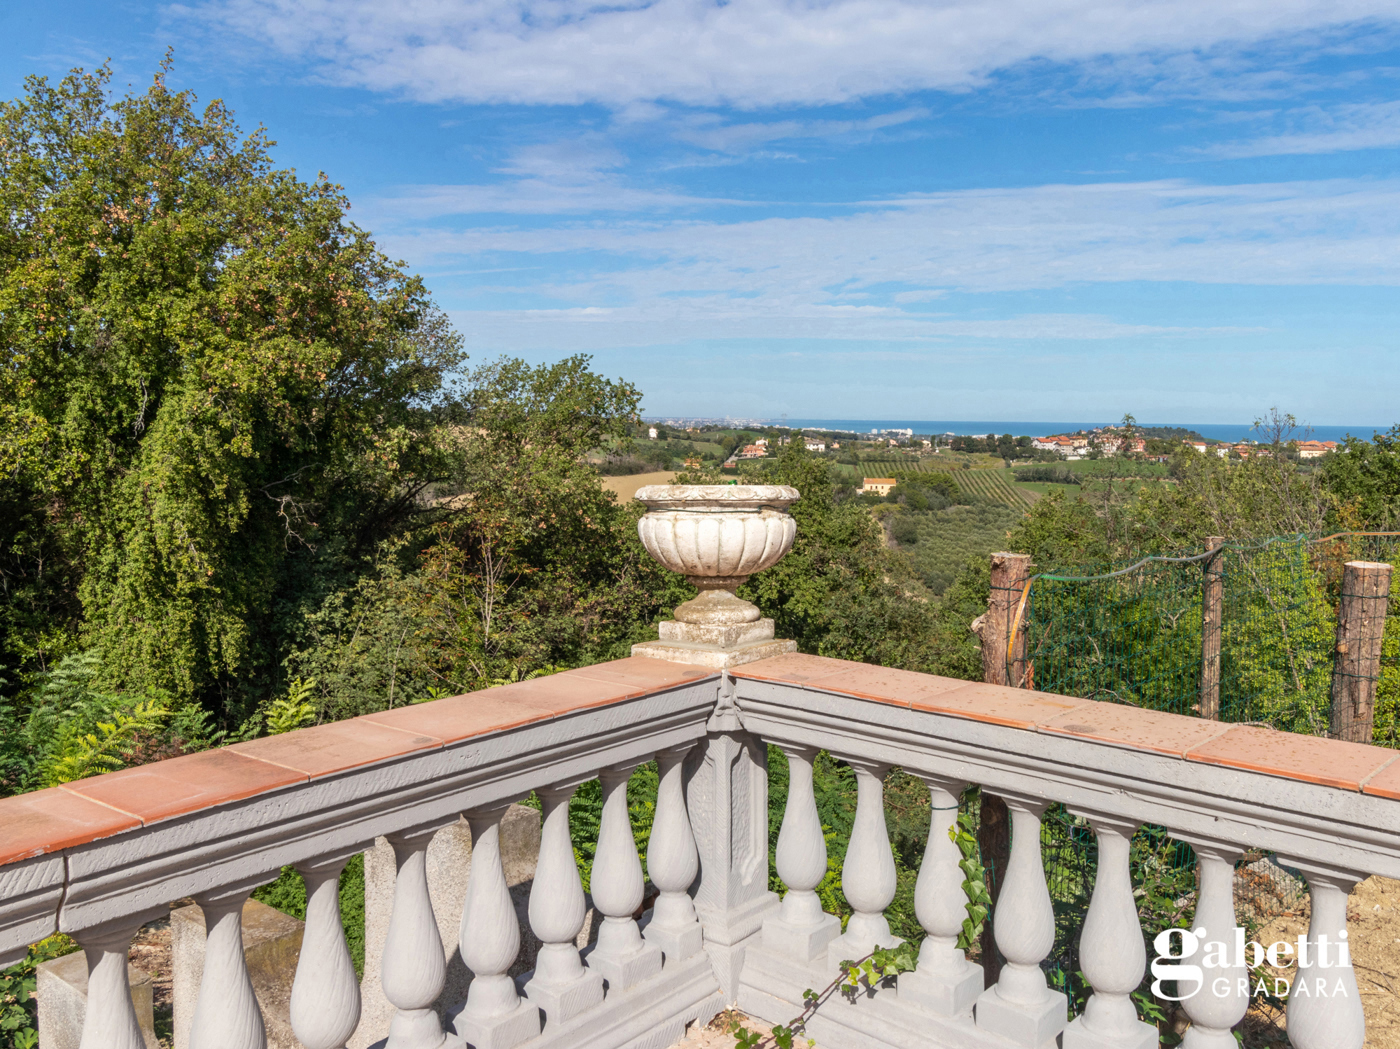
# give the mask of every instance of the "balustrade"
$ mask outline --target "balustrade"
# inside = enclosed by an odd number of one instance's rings
[[[604,918],[599,930],[597,943],[587,952],[586,961],[589,967],[603,976],[610,994],[623,991],[660,971],[663,961],[661,949],[643,939],[634,915],[644,902],[644,878],[628,812],[627,785],[636,764],[626,764],[605,769],[599,775],[604,799],[596,852],[590,880],[594,905]]]
[[[204,965],[195,1012],[190,1030],[190,1049],[265,1049],[266,1041],[264,1022],[247,969],[242,940],[242,911],[254,885],[247,884],[197,896],[196,901],[203,910],[206,932]]]
[[[963,784],[946,783],[934,777],[924,776],[930,791],[931,816],[929,833],[915,888],[916,916],[926,935],[921,945],[916,971],[899,976],[897,991],[900,998],[923,1006],[945,1017],[966,1015],[984,988],[983,968],[969,961],[956,944],[967,914],[967,899],[963,889],[962,851],[953,839]]]
[[[466,813],[472,834],[471,867],[461,921],[460,942],[461,957],[473,974],[465,1003],[452,1019],[455,1033],[477,1049],[508,1049],[540,1033],[539,1008],[533,1003],[520,1000],[514,981],[507,973],[520,948],[519,926],[504,873],[499,844],[500,825],[506,806]]]
[[[349,857],[342,855],[316,862],[299,864],[297,869],[305,881],[307,901],[305,928],[290,1003],[290,1019],[295,1034],[305,1049],[344,1049],[359,1023],[361,1011],[360,989],[344,934],[339,901],[339,877]]]
[[[1184,1049],[1230,1049],[1251,996],[1233,899],[1234,863],[1245,848],[1276,852],[1307,877],[1313,913],[1288,1010],[1289,1038],[1298,1049],[1362,1049],[1365,1023],[1347,948],[1346,895],[1367,872],[1400,877],[1400,771],[1385,780],[1390,755],[1352,744],[1290,736],[1277,772],[1225,766],[1226,757],[1190,758],[1196,740],[1246,729],[804,657],[787,657],[736,668],[726,683],[648,659],[643,684],[607,666],[525,684],[503,718],[480,696],[382,714],[388,756],[287,779],[285,751],[256,771],[274,785],[74,838],[100,814],[88,807],[47,832],[57,847],[0,837],[10,859],[0,865],[0,957],[33,938],[35,907],[16,871],[46,849],[64,855],[58,921],[87,952],[90,985],[82,1049],[144,1049],[124,972],[131,934],[167,900],[193,895],[204,909],[207,932],[203,977],[189,1036],[192,1049],[261,1049],[266,1035],[243,957],[240,916],[250,888],[292,864],[307,881],[306,930],[290,1002],[293,1030],[306,1049],[339,1049],[387,1038],[387,1048],[607,1049],[651,1039],[658,1046],[733,1000],[720,989],[731,976],[740,1007],[770,1022],[787,1022],[837,962],[897,943],[885,914],[895,894],[895,864],[884,816],[883,777],[895,765],[922,779],[930,794],[929,832],[914,890],[914,912],[924,933],[916,968],[844,1005],[819,1009],[807,1031],[820,1045],[1045,1049],[1063,1033],[1062,1049],[1151,1049],[1157,1030],[1139,1019],[1133,1000],[1148,963],[1134,895],[1131,838],[1141,824],[1160,826],[1195,850],[1199,875],[1192,930],[1199,930],[1201,986],[1181,1004],[1190,1020]],[[1043,967],[1055,942],[1055,920],[1041,846],[1041,817],[1056,802],[1085,820],[1097,839],[1097,863],[1077,958],[1093,994],[1068,1027],[1066,997],[1048,985]],[[1004,965],[994,986],[957,946],[967,912],[956,832],[958,795],[975,782],[1008,801],[1012,845],[993,922]],[[360,996],[341,926],[337,881],[346,859],[381,834],[393,844],[397,871],[381,969],[384,994],[396,1010],[386,1031],[360,1031]],[[461,958],[474,975],[465,1001],[440,1018],[446,966],[427,884],[426,851],[432,834],[464,813],[472,826],[473,852],[460,930]],[[542,945],[521,994],[510,974],[522,940],[499,852],[503,807],[534,789],[543,805],[540,851],[529,901],[529,924]],[[814,794],[813,762],[822,747],[854,768],[858,800],[840,879],[853,912],[843,933],[816,893],[827,873],[827,845]],[[569,804],[577,785],[598,775],[604,800],[590,887],[600,922],[597,944],[579,955],[587,904],[569,830]],[[774,860],[786,895],[772,899],[761,849],[765,816],[760,740],[780,745],[789,762],[788,792]],[[626,798],[630,773],[655,756],[660,780],[646,864],[659,895],[649,914]],[[1288,763],[1310,747],[1356,777],[1324,787]],[[703,740],[705,782],[687,787],[686,756]],[[257,749],[210,758],[206,768],[250,767]],[[1186,742],[1142,744],[1164,724]],[[453,718],[497,719],[454,737]],[[77,805],[71,790],[45,794],[47,806]],[[721,872],[725,892],[704,897],[707,873]],[[705,727],[722,695],[729,721]],[[437,727],[441,743],[421,743]]]
[[[1130,869],[1130,849],[1135,823],[1094,815],[1088,818],[1097,836],[1098,852],[1096,874],[1089,906],[1080,937],[1080,967],[1093,990],[1082,1015],[1068,1026],[1062,1040],[1062,1049],[1154,1049],[1160,1039],[1156,1026],[1140,1022],[1129,994],[1138,989],[1144,975],[1146,956]]]
[[[586,902],[570,836],[569,804],[579,784],[569,783],[540,789],[543,812],[540,851],[529,901],[529,918],[532,929],[541,942],[535,968],[525,983],[526,996],[543,1011],[546,1026],[561,1026],[604,1000],[603,975],[582,965],[576,942],[586,919]]]
[[[767,918],[762,928],[762,941],[768,949],[807,963],[826,958],[827,947],[841,932],[840,920],[834,915],[825,913],[816,891],[827,873],[827,849],[814,795],[813,764],[817,748],[790,745],[783,748],[788,761],[789,778],[785,809],[776,848],[776,871],[787,889],[777,914]]]
[[[703,934],[689,890],[699,871],[698,854],[685,803],[683,784],[683,762],[693,746],[688,744],[657,754],[659,780],[655,814],[648,845],[647,866],[651,880],[660,893],[644,931],[644,938],[661,949],[666,965],[678,962],[699,953],[703,945]]]

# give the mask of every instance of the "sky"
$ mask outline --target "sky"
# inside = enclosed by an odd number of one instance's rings
[[[506,353],[539,362],[586,351],[601,372],[639,385],[648,415],[1053,420],[1248,422],[1275,406],[1313,424],[1390,426],[1400,407],[1400,3],[1395,0],[635,0],[193,0],[174,4],[48,0],[0,6],[0,88],[12,98],[28,77],[111,61],[117,88],[143,90],[168,48],[174,55],[173,85],[232,105],[245,129],[267,127],[277,163],[344,184],[357,222],[429,284],[479,364]]]

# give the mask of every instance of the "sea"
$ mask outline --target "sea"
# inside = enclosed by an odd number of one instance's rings
[[[787,418],[786,426],[818,430],[843,431],[864,434],[886,430],[912,430],[916,435],[951,434],[962,436],[1011,433],[1015,435],[1045,436],[1093,429],[1100,426],[1117,424],[1118,420],[1029,422],[1021,421],[875,420],[865,419],[851,420]],[[1172,426],[1194,431],[1206,439],[1233,442],[1264,439],[1250,424],[1158,422],[1138,421],[1139,427]],[[1316,425],[1299,427],[1294,439],[1342,441],[1349,434],[1369,441],[1375,432],[1388,432],[1390,425]]]

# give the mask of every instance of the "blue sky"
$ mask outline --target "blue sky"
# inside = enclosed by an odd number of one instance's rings
[[[0,76],[12,96],[25,76],[112,61],[118,85],[144,86],[167,47],[175,48],[175,84],[232,104],[246,128],[266,124],[281,164],[339,180],[386,251],[424,275],[479,362],[505,352],[538,361],[585,350],[603,371],[639,384],[648,413],[826,418],[1112,419],[1131,411],[1140,421],[1247,421],[1274,405],[1314,424],[1388,425],[1400,416],[1400,6],[1393,0],[613,0],[188,0],[177,5],[52,0],[0,9]]]

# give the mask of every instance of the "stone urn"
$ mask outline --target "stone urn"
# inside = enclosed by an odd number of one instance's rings
[[[634,496],[649,508],[638,524],[639,536],[648,553],[667,569],[685,575],[702,593],[675,609],[675,619],[659,624],[659,640],[633,646],[632,654],[722,668],[796,651],[796,642],[775,640],[773,620],[762,617],[754,605],[737,597],[733,591],[752,575],[775,564],[792,546],[797,524],[786,509],[801,496],[793,487],[762,485],[660,485],[643,487]]]

